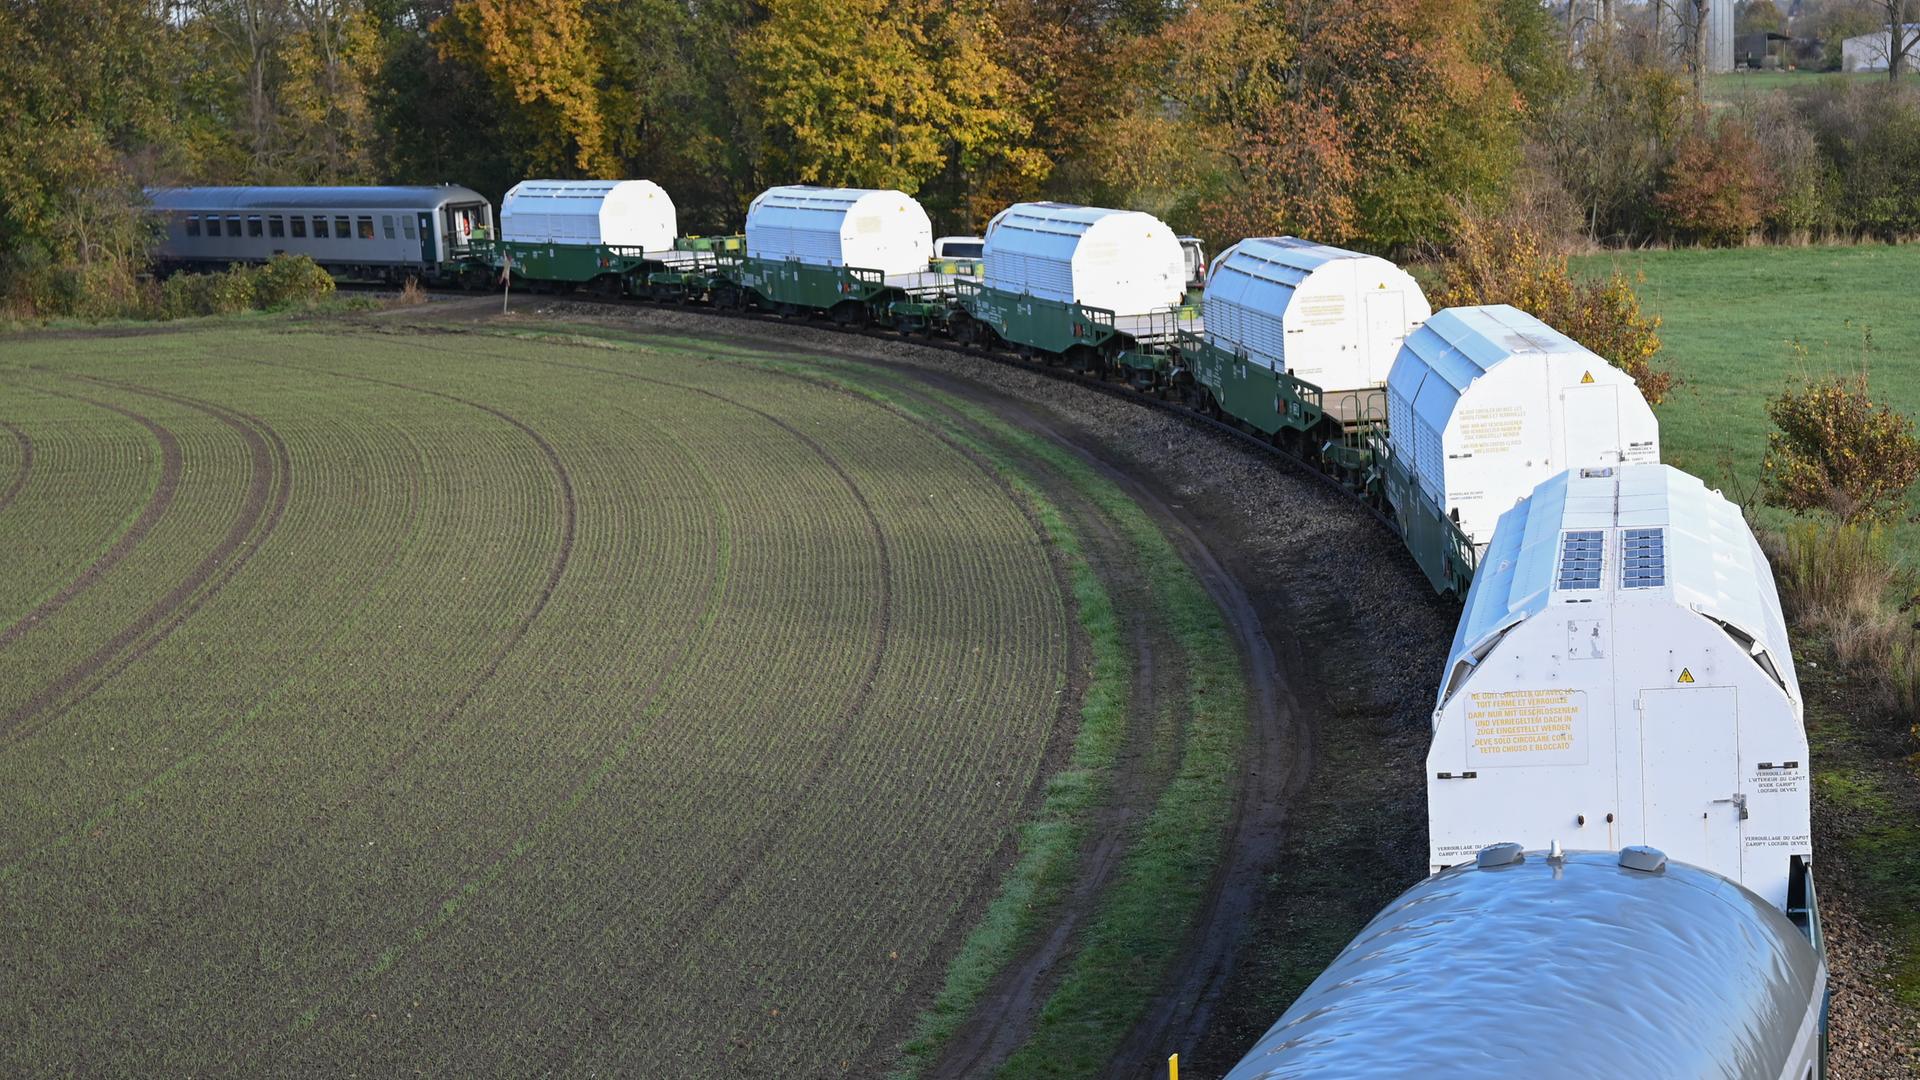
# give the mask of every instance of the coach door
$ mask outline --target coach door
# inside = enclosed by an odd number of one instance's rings
[[[440,261],[437,253],[431,213],[420,211],[417,215],[417,225],[421,247],[421,259],[424,265],[433,265]]]
[[[1645,843],[1663,850],[1670,858],[1708,868],[1737,881],[1741,879],[1742,832],[1745,809],[1739,786],[1737,695],[1734,687],[1686,687],[1642,690],[1640,697]]]

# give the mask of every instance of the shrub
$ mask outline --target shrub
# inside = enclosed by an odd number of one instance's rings
[[[1884,522],[1897,516],[1909,487],[1920,474],[1920,442],[1911,419],[1886,405],[1874,406],[1865,370],[1856,376],[1831,375],[1816,379],[1808,378],[1767,402],[1768,415],[1778,430],[1769,434],[1762,472],[1762,492],[1765,502],[1801,513],[1825,510],[1843,522]]]
[[[1643,314],[1631,282],[1617,272],[1602,282],[1577,279],[1569,270],[1565,251],[1546,240],[1534,226],[1480,218],[1464,213],[1459,216],[1452,252],[1440,263],[1441,284],[1433,297],[1434,307],[1505,303],[1528,311],[1629,374],[1650,404],[1660,404],[1675,385],[1675,376],[1651,365],[1662,344],[1658,336],[1659,318]]]
[[[1709,134],[1698,132],[1683,139],[1665,173],[1661,191],[1654,197],[1665,225],[1680,238],[1710,246],[1731,246],[1741,242],[1771,216],[1778,186],[1771,166],[1745,125],[1736,119],[1725,119]]]
[[[222,273],[182,273],[169,276],[161,286],[160,314],[163,318],[172,319],[237,313],[251,309],[255,303],[257,270],[237,264]]]
[[[332,295],[336,289],[334,279],[308,256],[299,254],[283,254],[275,256],[266,264],[255,271],[255,305],[270,310],[294,306],[307,307]]]

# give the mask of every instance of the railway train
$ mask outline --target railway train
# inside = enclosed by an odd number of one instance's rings
[[[1466,1076],[1611,1075],[1819,1078],[1825,1074],[1825,955],[1811,870],[1808,761],[1798,687],[1771,573],[1739,511],[1695,479],[1660,463],[1658,422],[1627,375],[1530,314],[1502,305],[1432,310],[1416,281],[1389,261],[1291,237],[1247,238],[1219,253],[1198,292],[1189,289],[1187,251],[1167,225],[1145,213],[1044,202],[1011,205],[988,223],[981,259],[935,257],[929,216],[901,191],[780,186],[754,199],[741,236],[682,236],[668,194],[646,181],[525,181],[507,194],[496,233],[489,208],[464,188],[373,189],[418,214],[417,260],[380,261],[322,236],[231,234],[233,213],[337,215],[336,206],[386,215],[359,196],[325,189],[155,192],[165,268],[302,251],[339,273],[414,273],[436,282],[631,296],[946,339],[1078,369],[1206,413],[1313,465],[1374,507],[1395,527],[1433,588],[1464,603],[1435,707],[1427,769],[1431,876],[1383,912],[1250,1053],[1233,1077],[1368,1076],[1418,1071]],[[215,212],[229,223],[216,250],[192,226]]]

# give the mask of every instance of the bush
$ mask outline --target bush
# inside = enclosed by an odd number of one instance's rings
[[[1836,180],[1811,128],[1790,95],[1777,92],[1765,95],[1743,94],[1736,105],[1736,114],[1758,146],[1761,158],[1768,163],[1774,182],[1771,204],[1763,224],[1777,239],[1802,240],[1833,229]]]
[[[1441,285],[1432,298],[1435,307],[1505,303],[1526,310],[1629,374],[1650,404],[1660,404],[1675,385],[1675,376],[1651,364],[1661,345],[1657,332],[1660,319],[1644,315],[1631,282],[1617,272],[1602,282],[1575,278],[1568,267],[1566,254],[1529,225],[1477,218],[1464,212],[1459,218],[1452,252],[1440,263]]]
[[[1771,166],[1745,125],[1736,119],[1725,119],[1709,134],[1697,132],[1682,139],[1663,179],[1662,189],[1655,197],[1663,222],[1677,237],[1709,246],[1732,246],[1742,242],[1771,216],[1778,186]]]
[[[334,294],[336,286],[331,276],[308,256],[296,254],[280,254],[255,271],[255,294],[253,302],[257,307],[272,310],[295,306],[307,307]]]
[[[1762,475],[1762,495],[1767,503],[1797,512],[1826,511],[1845,523],[1888,521],[1899,515],[1907,490],[1920,474],[1920,443],[1912,420],[1887,405],[1874,406],[1865,370],[1856,376],[1831,375],[1790,388],[1768,402],[1768,414],[1778,430],[1769,434]]]
[[[160,288],[159,317],[170,319],[238,313],[256,308],[277,310],[296,306],[307,307],[334,294],[336,285],[328,274],[307,256],[282,254],[261,267],[236,264],[219,273],[180,273],[167,278]]]

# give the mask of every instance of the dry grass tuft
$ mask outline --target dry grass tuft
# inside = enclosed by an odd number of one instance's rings
[[[414,306],[427,303],[429,298],[416,277],[410,275],[406,279],[394,302],[396,306]]]
[[[1827,638],[1841,667],[1872,680],[1883,705],[1897,716],[1912,717],[1920,710],[1920,637],[1909,605],[1893,603],[1891,597],[1913,594],[1915,581],[1890,558],[1887,533],[1878,525],[1801,523],[1790,526],[1784,534],[1763,534],[1763,546],[1778,575],[1783,607],[1797,628]]]

